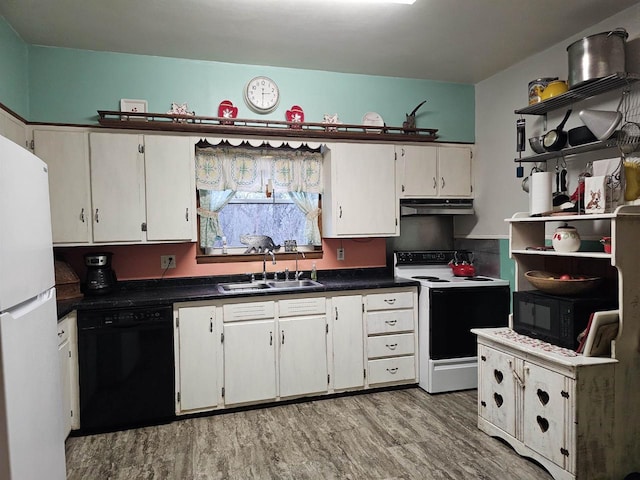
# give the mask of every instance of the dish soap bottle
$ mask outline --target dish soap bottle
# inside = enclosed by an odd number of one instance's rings
[[[227,241],[226,236],[223,236],[222,239],[222,254],[226,254],[228,253],[227,246]]]
[[[311,280],[316,281],[317,281],[317,272],[316,265],[314,262],[312,265],[311,275],[310,273],[311,279]]]

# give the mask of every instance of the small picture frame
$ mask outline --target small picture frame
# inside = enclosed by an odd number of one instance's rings
[[[124,112],[147,113],[147,107],[148,105],[146,100],[128,99],[120,99],[120,111]],[[121,116],[121,120],[146,120],[146,117],[134,116],[130,116],[125,115]]]

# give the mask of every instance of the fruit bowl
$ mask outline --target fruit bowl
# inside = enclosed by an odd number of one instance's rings
[[[543,292],[550,294],[564,296],[573,296],[582,295],[591,291],[598,287],[602,282],[602,277],[585,277],[565,279],[560,279],[561,275],[543,271],[529,271],[525,273],[525,277],[534,287]]]

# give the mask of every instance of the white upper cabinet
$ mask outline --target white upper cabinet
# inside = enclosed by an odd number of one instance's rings
[[[144,239],[145,209],[144,174],[143,138],[141,135],[129,134],[90,133],[91,171],[93,238],[95,242],[140,242]]]
[[[396,193],[394,145],[380,144],[359,144],[337,143],[329,145],[324,160],[323,236],[328,238],[343,237],[380,237],[397,236],[399,232],[398,220],[399,216],[399,206]]]
[[[75,243],[87,243],[91,241],[91,198],[90,189],[88,133],[84,131],[70,130],[41,130],[37,129],[33,131],[34,147],[34,153],[48,164],[50,198],[53,244]]]
[[[145,136],[144,141],[145,166],[147,240],[153,241],[170,240],[194,240],[196,236],[196,225],[194,179],[194,149],[192,141],[189,137],[157,136]]]
[[[24,123],[7,112],[0,108],[0,134],[24,148],[26,148],[26,128]]]
[[[471,148],[465,147],[406,145],[396,146],[398,186],[399,198],[423,198],[427,197],[460,198],[472,197]]]

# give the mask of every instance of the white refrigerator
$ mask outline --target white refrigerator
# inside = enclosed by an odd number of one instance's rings
[[[61,372],[58,358],[57,321],[47,167],[45,163],[23,148],[0,135],[0,480],[64,480],[66,476],[63,424]]]

